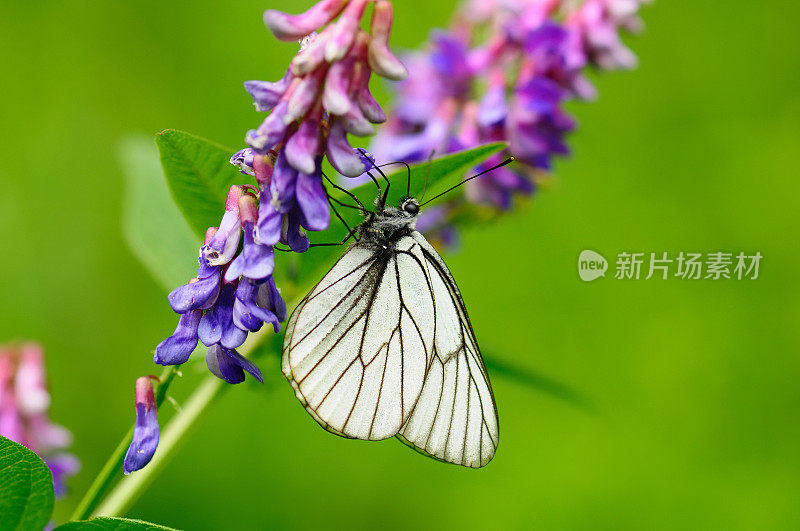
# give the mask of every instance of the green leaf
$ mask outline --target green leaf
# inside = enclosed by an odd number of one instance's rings
[[[175,529],[139,520],[106,517],[102,517],[83,521],[69,522],[57,527],[54,531],[82,531],[86,530],[123,531],[175,531]]]
[[[0,530],[41,530],[46,526],[52,513],[54,501],[54,491],[52,475],[46,464],[33,452],[23,446],[0,436]]]
[[[491,353],[487,357],[487,350],[482,348],[484,363],[491,376],[503,377],[552,397],[569,403],[588,412],[593,412],[597,409],[589,398],[569,385],[531,369],[525,368],[508,361],[502,361]]]
[[[156,141],[160,154],[162,164],[172,196],[194,231],[202,239],[208,227],[218,225],[224,211],[224,206],[229,188],[233,185],[246,183],[249,179],[230,164],[229,160],[235,151],[210,141],[185,132],[167,129],[157,135]]]
[[[202,242],[192,230],[170,195],[162,170],[158,162],[158,155],[154,141],[148,137],[136,136],[125,139],[120,145],[119,156],[125,179],[125,187],[122,216],[122,229],[125,240],[134,254],[145,266],[162,287],[169,291],[186,282],[194,275],[197,265],[196,255]]]

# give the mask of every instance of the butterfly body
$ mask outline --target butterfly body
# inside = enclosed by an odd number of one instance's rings
[[[420,205],[414,198],[406,198],[398,207],[383,207],[381,198],[357,230],[358,239],[297,307],[288,322],[281,368],[304,407],[322,427],[344,437],[378,441],[395,436],[420,452],[440,460],[471,467],[482,467],[494,456],[498,441],[498,421],[492,390],[461,295],[450,272],[435,250],[415,228]]]

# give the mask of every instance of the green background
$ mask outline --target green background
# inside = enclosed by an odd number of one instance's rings
[[[496,375],[493,380],[504,432],[499,452],[488,468],[475,471],[435,463],[391,440],[379,443],[342,440],[318,428],[293,397],[275,362],[262,362],[268,383],[233,388],[214,406],[179,454],[129,515],[187,529],[307,528],[312,526],[404,528],[683,529],[797,529],[800,525],[800,365],[797,330],[800,319],[798,166],[800,162],[800,41],[796,30],[800,4],[661,0],[644,10],[647,33],[629,41],[642,62],[636,71],[596,76],[600,101],[569,106],[580,122],[572,158],[558,162],[555,178],[530,205],[498,222],[464,232],[462,251],[448,258],[487,356],[510,361],[570,384],[593,400],[593,414]],[[235,146],[259,119],[240,83],[246,79],[278,79],[295,46],[277,43],[260,22],[266,7],[297,10],[290,1],[6,2],[0,22],[0,69],[4,74],[0,104],[0,223],[2,234],[0,339],[39,339],[47,350],[53,419],[71,428],[84,470],[71,481],[72,496],[58,503],[56,518],[63,521],[133,419],[133,380],[154,371],[150,353],[176,323],[161,289],[127,249],[119,233],[122,175],[117,156],[119,143],[131,133],[150,135],[170,126]],[[757,281],[579,281],[576,270],[577,254],[586,247],[612,257],[620,251],[760,251],[765,258]],[[416,47],[433,27],[445,24],[454,2],[398,1],[394,45]],[[179,401],[198,376],[188,369],[177,387]]]

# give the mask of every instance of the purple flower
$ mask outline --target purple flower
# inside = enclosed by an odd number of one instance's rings
[[[289,112],[289,101],[285,99],[279,103],[257,129],[249,131],[246,136],[246,140],[249,146],[258,153],[266,153],[282,142],[288,130],[287,125],[286,118]],[[286,92],[291,95],[291,90]]]
[[[253,234],[254,243],[271,246],[280,242],[288,245],[296,252],[304,252],[308,249],[309,241],[300,228],[317,231],[326,229],[330,222],[330,213],[327,194],[323,185],[320,167],[322,160],[316,159],[314,172],[310,174],[299,172],[289,164],[285,151],[278,156],[268,188],[262,183],[260,205],[258,211],[258,217]]]
[[[51,422],[47,414],[50,403],[50,395],[46,386],[44,355],[40,346],[33,343],[26,343],[21,345],[0,345],[0,435],[27,447],[39,455],[48,465],[52,472],[56,495],[60,497],[65,494],[65,480],[76,473],[80,467],[79,461],[73,456],[62,451],[71,444],[71,434],[64,428]]]
[[[269,10],[264,13],[264,22],[278,39],[289,41],[298,40],[329,22],[339,14],[348,2],[348,0],[323,0],[315,5],[303,14],[293,16],[274,10]]]
[[[241,234],[241,221],[239,211],[239,201],[245,192],[242,186],[231,186],[226,202],[225,213],[219,227],[211,238],[201,250],[201,256],[209,266],[218,266],[226,264],[232,260],[238,250]]]
[[[284,222],[281,229],[281,243],[288,245],[294,252],[301,253],[308,251],[310,243],[307,236],[301,229],[302,214],[299,210],[295,209],[284,216]]]
[[[219,344],[229,349],[235,348],[243,344],[247,336],[247,332],[237,327],[233,321],[233,310],[236,288],[235,284],[225,284],[221,290],[218,300],[212,308],[205,312],[198,327],[198,336],[201,342],[208,347]]]
[[[178,325],[173,335],[164,340],[156,347],[154,359],[155,363],[162,365],[179,365],[186,362],[198,344],[198,327],[203,315],[203,310],[192,310],[181,315],[179,321]]]
[[[124,459],[124,474],[128,475],[132,472],[140,470],[150,462],[156,450],[159,440],[159,429],[155,397],[153,386],[153,377],[145,376],[137,379],[135,386],[135,403],[136,417],[133,438]]]
[[[202,309],[206,309],[212,306],[218,295],[220,287],[220,268],[208,265],[206,261],[201,256],[197,276],[187,284],[176,289],[168,295],[168,300],[173,310],[177,313],[185,313],[193,310]]]
[[[241,276],[256,280],[262,280],[272,275],[274,268],[274,250],[272,246],[256,242],[256,224],[258,216],[258,208],[255,197],[250,194],[246,194],[239,200],[239,207],[244,233],[244,242],[242,252],[231,262],[224,275],[225,281],[230,283],[235,281]]]
[[[330,217],[326,198],[322,200],[321,183],[318,179],[321,159],[326,155],[337,170],[350,177],[360,176],[365,171],[346,135],[368,136],[374,133],[374,124],[386,121],[386,115],[370,92],[369,83],[373,71],[390,79],[403,79],[407,74],[406,69],[388,48],[393,16],[391,1],[386,0],[323,0],[303,14],[292,15],[270,10],[264,14],[264,22],[280,40],[302,39],[301,49],[293,61],[285,78],[275,83],[251,81],[245,83],[259,110],[272,111],[258,128],[247,133],[246,140],[252,152],[240,151],[230,159],[243,173],[256,174],[251,152],[263,154],[273,151],[277,160],[271,182],[257,177],[263,191],[269,185],[267,202],[262,198],[256,236],[259,243],[271,245],[280,241],[277,214],[281,213],[283,240],[294,249],[304,249],[304,236],[295,231],[293,225],[297,224],[309,230],[321,230],[327,227]],[[360,27],[367,5],[374,3],[369,33]],[[291,201],[296,178],[303,190],[297,201]],[[286,165],[298,173],[289,172]]]
[[[619,30],[635,31],[642,25],[636,14],[643,0],[586,0],[580,3],[561,0],[468,0],[449,30],[434,32],[426,50],[409,55],[410,75],[398,87],[394,113],[372,141],[371,150],[379,160],[423,161],[433,152],[440,155],[490,142],[506,141],[510,147],[503,156],[513,155],[518,161],[465,185],[465,197],[469,203],[490,204],[502,209],[511,208],[515,194],[532,194],[536,173],[550,169],[553,157],[570,153],[564,138],[576,125],[564,109],[564,103],[570,99],[592,100],[596,91],[583,74],[589,65],[605,69],[632,67],[635,59],[619,38]],[[447,218],[464,214],[464,208],[445,209]],[[441,223],[429,230],[441,233]],[[474,169],[475,174],[488,166],[483,165]]]
[[[262,283],[249,279],[243,279],[239,284],[236,291],[233,312],[233,320],[237,327],[252,332],[260,330],[264,323],[271,323],[276,333],[280,332],[280,322],[286,318],[285,305],[282,314],[278,314],[280,307],[276,308],[275,301],[271,298],[272,293],[277,294],[277,299],[283,304],[273,279],[269,279]],[[267,291],[265,296],[258,296],[261,291]]]
[[[315,172],[317,165],[317,155],[321,148],[321,124],[313,120],[309,120],[302,123],[297,132],[291,136],[287,142],[284,152],[288,163],[294,168],[301,172],[309,174]]]
[[[388,79],[399,81],[405,79],[408,74],[406,67],[389,49],[388,42],[393,21],[393,8],[391,2],[384,0],[380,0],[375,3],[371,25],[371,32],[372,38],[369,44],[369,66],[379,75]]]
[[[482,128],[488,128],[494,125],[501,124],[506,118],[508,114],[507,92],[504,77],[503,79],[502,72],[500,76],[494,76],[494,81],[481,100],[478,108],[477,121],[477,125]]]
[[[226,203],[226,210],[219,229],[210,228],[200,254],[198,276],[188,284],[172,292],[169,298],[173,310],[182,315],[174,333],[159,344],[155,352],[155,362],[162,365],[178,365],[186,362],[200,341],[209,348],[220,347],[227,353],[243,344],[249,333],[260,330],[265,322],[271,323],[277,332],[286,315],[285,306],[271,276],[274,268],[274,242],[283,241],[297,247],[297,240],[304,238],[298,224],[304,220],[302,210],[296,200],[298,182],[303,182],[299,193],[304,197],[319,191],[314,187],[308,192],[306,182],[298,180],[297,172],[282,159],[276,172],[267,165],[268,157],[256,154],[253,158],[253,171],[261,181],[260,204],[252,186],[232,187]],[[237,372],[224,360],[212,366],[214,375],[224,374],[227,382],[237,379],[230,375]],[[274,227],[264,222],[259,229],[259,217],[268,218],[271,211],[275,217]],[[272,242],[264,242],[262,237],[275,238]],[[241,232],[244,232],[243,244],[240,250]],[[231,359],[238,360],[238,355],[230,354]],[[277,203],[285,213],[275,209]],[[230,242],[236,242],[235,250]]]
[[[254,237],[254,241],[266,245],[273,246],[281,241],[281,231],[283,224],[283,215],[276,207],[277,197],[271,199],[269,189],[265,190],[262,184],[261,197],[257,224],[255,228]]]
[[[550,167],[550,158],[555,154],[565,154],[569,152],[563,140],[564,135],[575,127],[573,120],[560,109],[560,104],[565,96],[564,92],[555,82],[543,76],[537,76],[518,87],[515,92],[515,98],[507,127],[510,151],[522,161],[534,167],[546,169]]]
[[[457,36],[441,31],[435,31],[432,37],[432,49],[430,55],[430,61],[440,78],[447,79],[447,83],[443,86],[443,90],[450,96],[466,96],[473,75],[469,66],[466,44]]]
[[[244,84],[245,89],[253,99],[257,110],[261,112],[267,112],[273,109],[279,102],[281,98],[286,92],[290,85],[291,79],[290,73],[288,71],[284,78],[276,82],[252,81],[246,81]]]
[[[230,163],[235,166],[244,174],[253,176],[255,175],[254,166],[254,161],[255,153],[252,148],[245,148],[235,153],[230,159]]]
[[[62,453],[47,457],[44,460],[51,472],[53,478],[55,497],[62,497],[67,494],[66,485],[66,479],[76,474],[81,468],[79,460],[74,455]]]
[[[271,278],[260,284],[256,300],[258,305],[277,317],[278,322],[282,322],[286,320],[287,316],[287,308],[278,288],[277,288],[273,278]]]
[[[638,31],[642,25],[636,14],[640,5],[645,2],[638,0],[586,0],[579,8],[567,17],[566,25],[578,33],[585,56],[588,61],[599,68],[607,70],[622,69],[627,69],[635,67],[637,62],[636,56],[623,44],[618,32],[621,28],[630,31]]]
[[[208,349],[206,360],[209,369],[213,374],[231,384],[242,383],[245,379],[244,371],[248,372],[252,376],[261,383],[263,383],[263,378],[261,373],[257,366],[242,356],[235,350],[226,348],[220,345],[215,345]]]
[[[328,159],[331,164],[337,171],[343,175],[352,177],[363,174],[366,168],[356,150],[352,148],[347,139],[347,132],[342,124],[337,120],[331,127],[327,138]]]
[[[312,174],[299,173],[296,186],[296,196],[298,205],[301,212],[303,221],[302,224],[306,229],[314,231],[320,231],[325,229],[329,226],[330,220],[330,211],[327,194],[322,182],[321,172],[317,171]]]

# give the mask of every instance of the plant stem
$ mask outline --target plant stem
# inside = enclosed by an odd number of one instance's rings
[[[122,480],[103,503],[95,512],[95,516],[119,516],[125,513],[142,493],[154,480],[179,447],[179,443],[184,442],[191,429],[195,427],[203,412],[207,410],[208,405],[228,386],[221,380],[210,374],[200,385],[185,404],[181,412],[174,417],[165,429],[158,446],[158,450],[152,461],[145,468]]]
[[[133,436],[133,427],[131,427],[126,435],[120,442],[117,447],[107,461],[72,515],[70,520],[83,520],[89,517],[93,510],[97,506],[108,489],[117,477],[117,473],[122,469],[124,458]]]
[[[119,516],[124,514],[133,504],[147,487],[152,483],[180,446],[216,397],[229,386],[215,376],[209,375],[200,384],[183,406],[182,410],[173,417],[162,432],[157,451],[150,463],[144,468],[129,476],[123,478],[120,482],[97,509],[100,499],[90,507],[94,516]],[[263,332],[250,335],[246,342],[239,350],[242,355],[246,356],[269,335]],[[166,398],[167,384],[162,394],[160,386],[157,392],[157,405]],[[126,449],[131,439],[130,434],[123,442]],[[112,474],[120,467],[110,469]],[[87,518],[90,514],[84,514],[82,518]]]
[[[131,427],[109,458],[72,515],[71,520],[83,520],[89,517],[117,477],[118,472],[122,469],[124,459],[133,436],[133,427]],[[178,366],[165,368],[160,378],[156,393],[156,406],[160,407],[173,380],[178,373]]]

